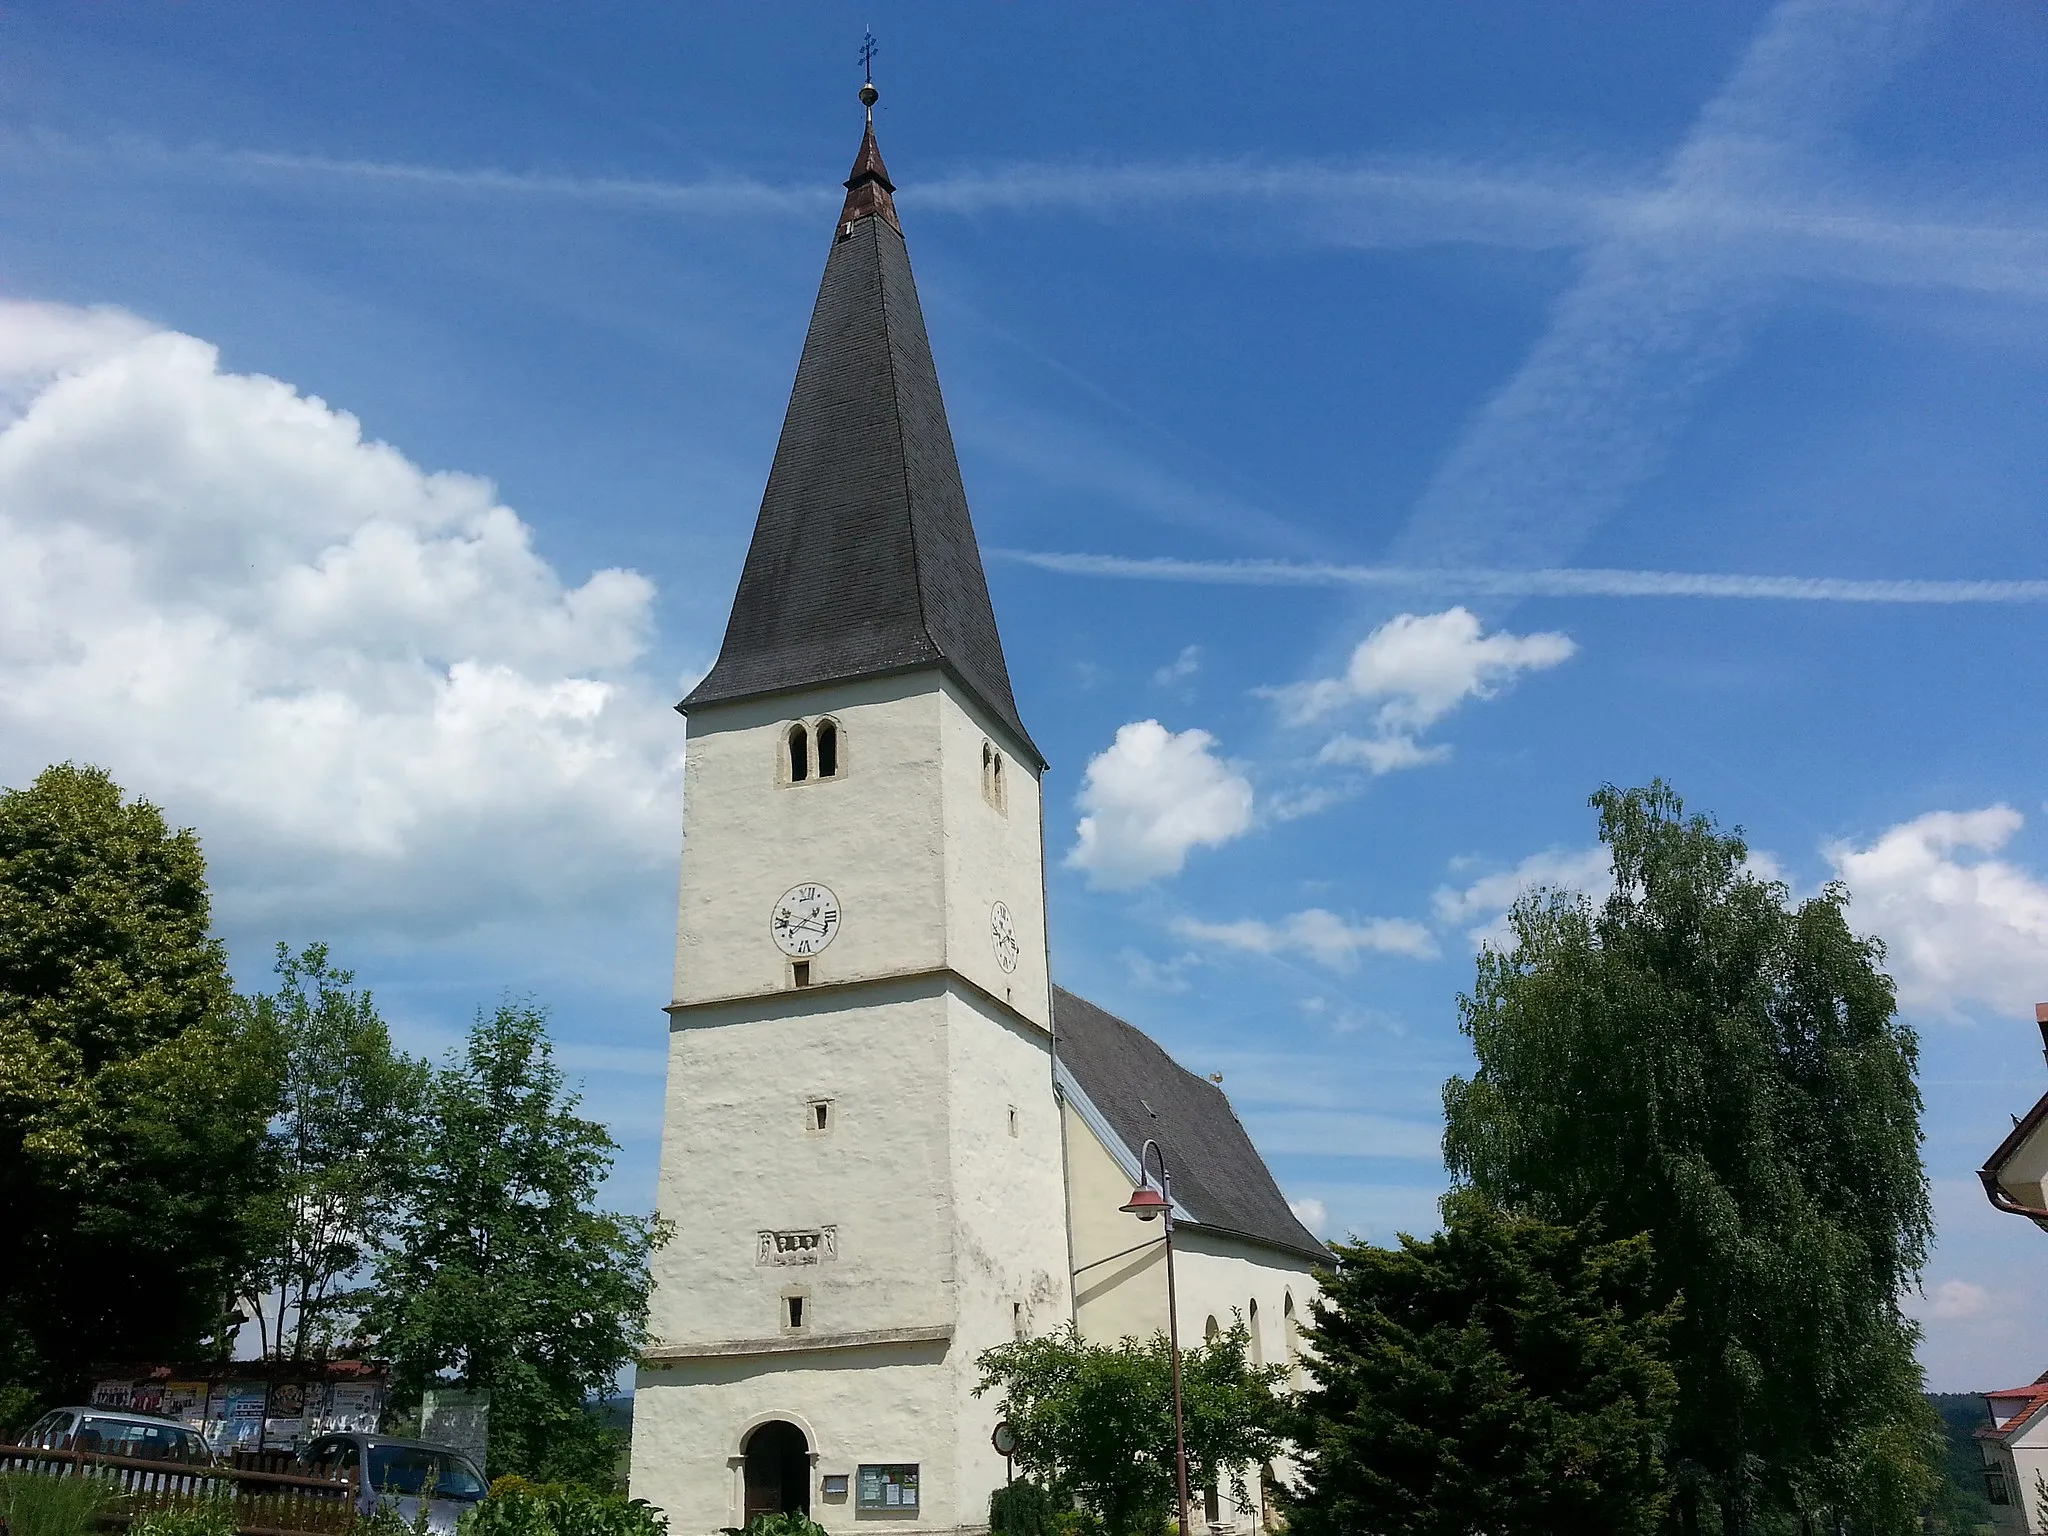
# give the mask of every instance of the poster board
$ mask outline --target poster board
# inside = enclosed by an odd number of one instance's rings
[[[915,1464],[863,1464],[858,1468],[856,1510],[915,1510],[919,1503],[919,1466]]]
[[[171,1381],[164,1384],[161,1411],[164,1416],[176,1419],[194,1429],[203,1432],[205,1424],[208,1390],[207,1384],[202,1381]]]
[[[469,1457],[481,1473],[486,1471],[486,1453],[488,1438],[489,1392],[469,1392],[434,1389],[422,1393],[421,1439],[456,1448]]]
[[[384,1390],[377,1385],[360,1383],[335,1383],[329,1386],[321,1424],[321,1431],[374,1432],[379,1429],[384,1402]]]

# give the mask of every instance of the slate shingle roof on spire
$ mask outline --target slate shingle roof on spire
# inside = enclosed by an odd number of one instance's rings
[[[678,707],[686,713],[701,706],[929,666],[945,667],[1043,763],[1018,715],[906,248],[871,123],[853,170],[721,652],[712,670]]]

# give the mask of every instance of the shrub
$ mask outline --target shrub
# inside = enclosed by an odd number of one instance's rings
[[[800,1513],[787,1512],[757,1516],[743,1528],[723,1528],[723,1536],[830,1536],[824,1528]]]
[[[460,1518],[460,1536],[667,1536],[666,1518],[649,1502],[616,1494],[594,1492],[575,1485],[533,1483],[515,1476],[496,1479],[487,1497]]]
[[[359,1515],[350,1527],[350,1536],[428,1536],[428,1511],[423,1503],[411,1520],[406,1519],[399,1511],[394,1501],[386,1499],[377,1503],[367,1515]]]
[[[122,1499],[115,1485],[94,1476],[54,1476],[36,1473],[14,1473],[0,1476],[0,1518],[5,1521],[10,1536],[92,1536],[100,1516],[117,1508]]]
[[[239,1526],[233,1497],[213,1497],[194,1503],[172,1505],[150,1510],[137,1516],[129,1526],[129,1536],[237,1536]]]
[[[1055,1536],[1059,1503],[1049,1491],[1029,1479],[1011,1482],[994,1490],[990,1497],[989,1519],[991,1536]]]

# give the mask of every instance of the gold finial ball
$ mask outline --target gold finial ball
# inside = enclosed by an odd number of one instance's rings
[[[878,99],[879,92],[872,82],[867,82],[860,88],[859,97],[864,106],[872,107]]]

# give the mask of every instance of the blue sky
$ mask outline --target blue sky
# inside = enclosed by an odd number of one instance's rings
[[[260,982],[273,941],[331,940],[417,1049],[445,1050],[475,1007],[511,987],[554,1007],[566,1061],[624,1146],[614,1197],[651,1199],[672,915],[682,723],[665,708],[714,656],[859,128],[854,57],[864,24],[880,36],[878,112],[1023,712],[1046,753],[1056,967],[1065,983],[1132,1017],[1228,1090],[1292,1195],[1375,1240],[1433,1222],[1440,1081],[1469,1063],[1454,1017],[1476,940],[1528,879],[1599,880],[1587,794],[1662,773],[1802,891],[1847,878],[1859,924],[1884,936],[1925,1053],[1928,1158],[1942,1229],[1921,1312],[1933,1385],[1983,1389],[2046,1367],[2042,1234],[1985,1206],[1970,1172],[2045,1083],[2028,1004],[2048,994],[2048,851],[2041,760],[2048,481],[2048,8],[2015,0],[1514,4],[1452,6],[924,5],[499,6],[50,4],[0,14],[0,783],[66,756],[101,762],[205,837],[238,974]]]

